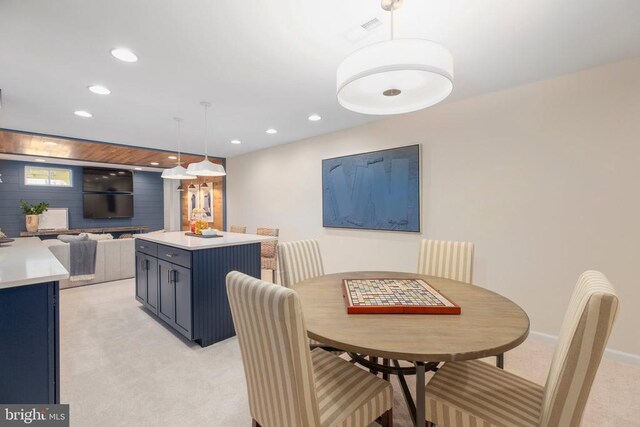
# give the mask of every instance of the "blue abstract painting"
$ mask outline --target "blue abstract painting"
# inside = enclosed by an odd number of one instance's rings
[[[420,145],[403,147],[340,157],[322,160],[323,206],[323,227],[420,232]]]

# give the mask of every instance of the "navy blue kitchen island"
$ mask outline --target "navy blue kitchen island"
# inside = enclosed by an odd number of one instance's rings
[[[13,242],[0,246],[0,404],[57,404],[60,399],[60,376],[59,371],[60,357],[59,334],[59,288],[58,281],[69,277],[68,272],[49,250],[37,237],[17,239]]]
[[[223,233],[222,237],[206,238],[188,236],[183,232],[168,232],[143,235],[136,238],[136,298],[151,313],[156,316],[186,338],[204,347],[234,336],[235,333],[226,291],[225,278],[230,271],[239,271],[257,278],[261,276],[261,242],[275,239],[271,237],[234,233]]]

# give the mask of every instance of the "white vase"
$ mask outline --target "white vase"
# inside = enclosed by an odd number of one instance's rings
[[[27,231],[32,233],[38,231],[39,223],[39,215],[26,215],[26,227]]]

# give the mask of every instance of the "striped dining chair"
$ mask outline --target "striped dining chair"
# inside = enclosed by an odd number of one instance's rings
[[[278,270],[277,255],[278,240],[274,240],[261,243],[261,270],[270,270],[272,274],[272,279],[273,283],[277,283]],[[258,227],[256,234],[266,236],[279,237],[279,228],[270,228]]]
[[[299,282],[312,278],[324,275],[324,271],[321,253],[319,244],[317,240],[310,239],[297,241],[281,242],[278,247],[278,253],[279,269],[283,286],[289,288],[293,288]],[[309,339],[311,348],[319,347],[331,351],[336,351],[337,354],[342,352],[313,339]]]
[[[469,242],[463,242],[423,239],[420,244],[418,267],[418,273],[421,274],[444,278],[472,284],[473,276],[474,244]]]
[[[298,241],[282,242],[278,245],[278,257],[282,284],[286,287],[291,288],[297,283],[307,279],[320,276],[324,274],[323,264],[319,244],[317,240],[302,240]]]
[[[268,283],[235,271],[227,275],[226,284],[234,325],[237,333],[247,382],[250,412],[254,426],[271,427],[311,427],[338,426],[365,427],[380,417],[383,426],[392,426],[392,414],[393,392],[389,383],[322,349],[310,350],[307,344],[305,325],[300,301],[294,290]]]
[[[240,233],[245,234],[246,232],[246,226],[235,225],[231,225],[229,231],[233,233]]]
[[[418,266],[418,273],[421,274],[444,278],[472,284],[473,280],[474,250],[474,244],[470,242],[464,242],[424,239],[420,243]],[[496,366],[504,368],[504,353],[496,355]]]
[[[549,427],[566,426],[579,426],[591,388],[611,331],[618,307],[618,297],[612,285],[602,273],[595,271],[587,271],[580,276],[566,313],[545,386],[541,386],[517,376],[479,361],[448,362],[436,373],[426,386],[426,406],[428,420],[440,427],[454,427],[471,425],[496,426],[512,425]]]

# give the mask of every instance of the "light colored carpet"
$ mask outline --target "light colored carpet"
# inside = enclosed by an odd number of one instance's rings
[[[70,404],[72,426],[250,426],[243,367],[235,338],[204,348],[187,341],[144,311],[134,298],[134,280],[125,280],[64,290],[61,294],[61,401]],[[640,426],[640,367],[628,365],[610,360],[604,360],[592,392],[583,425],[592,426]],[[540,384],[544,383],[554,347],[543,341],[531,338],[522,345],[506,355],[506,368]],[[411,426],[398,383],[394,381],[395,395],[394,416],[396,426]]]

